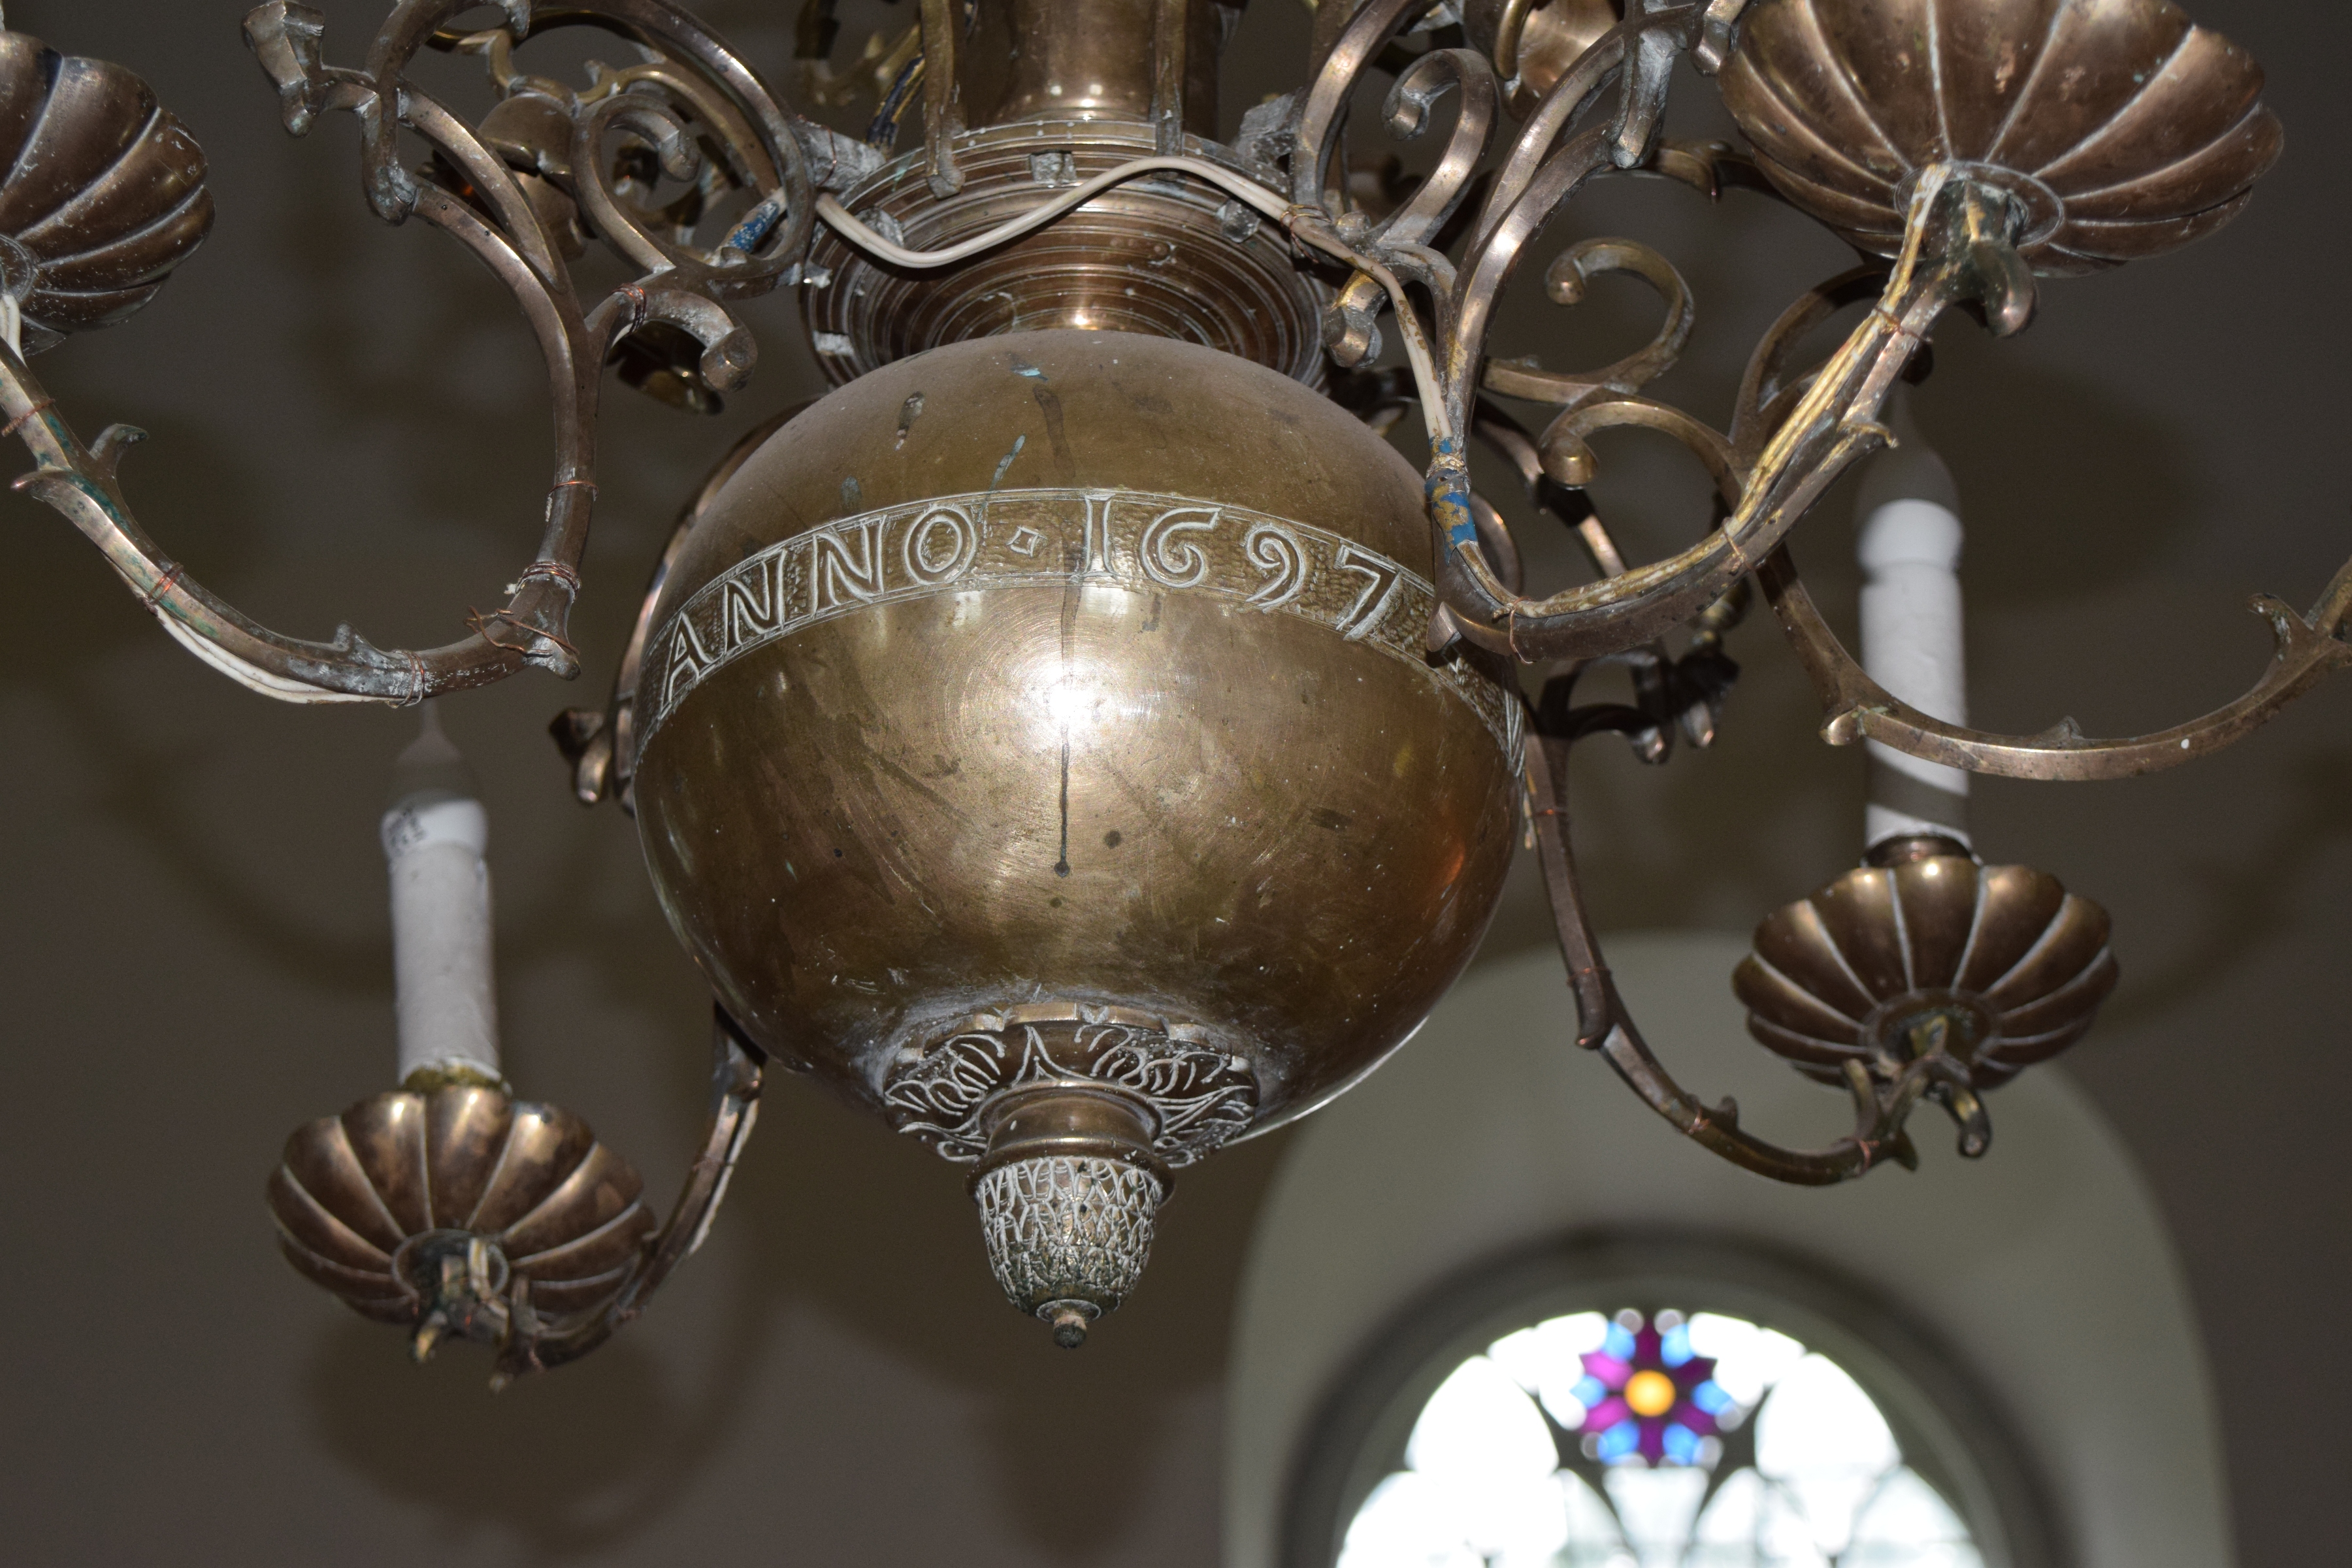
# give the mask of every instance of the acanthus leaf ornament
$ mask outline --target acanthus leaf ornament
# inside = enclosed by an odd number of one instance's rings
[[[1171,1168],[1182,1168],[1248,1129],[1255,1116],[1258,1089],[1246,1059],[1205,1041],[1200,1029],[1114,1008],[1034,1003],[999,1015],[981,1015],[961,1022],[887,1078],[882,1099],[895,1126],[954,1162],[981,1160],[989,1142],[983,1114],[992,1099],[1006,1091],[1052,1082],[1085,1080],[1132,1098],[1150,1109],[1153,1124],[1151,1148]]]
[[[1258,1085],[1247,1057],[1217,1047],[1200,1027],[1113,1007],[1045,1002],[961,1020],[889,1072],[883,1088],[883,1108],[896,1127],[951,1161],[976,1165],[972,1184],[992,1271],[1013,1306],[1053,1325],[1058,1342],[1075,1349],[1091,1326],[1131,1293],[1148,1258],[1159,1208],[1173,1192],[1174,1173],[1249,1130],[1259,1107]]]

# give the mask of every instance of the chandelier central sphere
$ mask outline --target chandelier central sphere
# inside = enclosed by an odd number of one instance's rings
[[[660,900],[734,1019],[776,1058],[816,1073],[978,1173],[1000,1279],[1031,1279],[1050,1247],[1070,1272],[1028,1307],[1089,1320],[1127,1290],[1171,1173],[1226,1141],[1309,1110],[1400,1044],[1454,980],[1486,929],[1513,848],[1519,705],[1475,649],[1429,656],[1424,631],[1435,604],[1419,476],[1358,418],[1278,373],[1202,347],[1125,332],[1058,331],[979,339],[890,363],[831,394],[765,439],[690,521],[667,574],[637,691],[636,814]],[[1118,1208],[1118,1246],[1079,1246],[1076,1191]]]
[[[2032,323],[2044,277],[2096,273],[2210,236],[2242,210],[2284,143],[2252,59],[2162,0],[1318,0],[1300,79],[1219,137],[1219,59],[1240,11],[1217,0],[937,0],[836,70],[835,0],[802,0],[796,84],[808,108],[871,110],[858,134],[814,121],[676,0],[395,0],[360,66],[337,66],[318,9],[270,0],[244,26],[290,133],[353,114],[369,207],[462,245],[517,299],[547,363],[556,447],[539,549],[458,641],[415,651],[276,633],[196,584],[134,518],[119,471],[126,426],[82,441],[26,361],[147,306],[214,222],[196,139],[131,72],[0,33],[0,407],[38,467],[19,486],[82,531],[166,631],[215,669],[276,700],[420,705],[532,669],[575,678],[594,658],[574,637],[606,378],[699,414],[743,395],[761,352],[740,303],[789,289],[830,395],[768,420],[689,500],[616,658],[610,701],[555,719],[576,798],[634,812],[658,901],[715,994],[710,1121],[667,1219],[656,1223],[637,1173],[568,1110],[515,1098],[498,1051],[485,809],[435,713],[400,763],[382,833],[393,891],[400,1086],[296,1131],[268,1187],[283,1251],[304,1275],[427,1352],[452,1337],[493,1344],[500,1380],[576,1359],[631,1321],[712,1224],[772,1066],[815,1078],[964,1171],[1003,1290],[1070,1346],[1135,1289],[1179,1171],[1339,1094],[1409,1037],[1473,955],[1518,847],[1539,858],[1570,984],[1559,1026],[1685,1136],[1750,1172],[1815,1186],[1916,1161],[1908,1119],[1935,1105],[1972,1157],[1991,1144],[1987,1093],[2083,1037],[2118,976],[2106,912],[2039,869],[1982,861],[1965,813],[1971,774],[2084,781],[2164,769],[2237,741],[2352,656],[2352,564],[2307,612],[2258,599],[2276,649],[2243,698],[2145,736],[1992,733],[1968,724],[1958,489],[1910,425],[1902,393],[1956,311],[2000,337]],[[1726,641],[1760,596],[1822,702],[1822,738],[1870,756],[1861,863],[1765,920],[1733,983],[1759,1042],[1851,1101],[1854,1131],[1821,1150],[1784,1149],[1680,1087],[1634,1027],[1591,931],[1567,832],[1570,748],[1614,734],[1649,764],[1714,741],[1738,673]],[[1661,306],[1653,341],[1612,365],[1566,373],[1491,342],[1502,295],[1580,191],[1626,174],[1794,208],[1851,245],[1855,265],[1799,296],[1756,344],[1725,420],[1655,395],[1696,328],[1695,293],[1669,258],[1632,237],[1579,237],[1541,269],[1552,302],[1573,308],[1603,273],[1641,279]],[[1716,521],[1664,560],[1633,561],[1586,495],[1600,434],[1630,426],[1672,439],[1713,482]],[[1791,556],[1791,531],[1844,472],[1888,447],[1864,477],[1859,658],[1812,604]],[[1473,482],[1474,446],[1524,500],[1519,526],[1564,526],[1591,571],[1557,593],[1528,592],[1510,523]],[[1667,110],[1685,61],[1717,92],[1746,144],[1676,140]],[[611,56],[560,79],[535,42],[583,29]],[[1417,473],[1389,437],[1403,419],[1424,437]],[[1625,700],[1590,700],[1601,671],[1629,678]]]

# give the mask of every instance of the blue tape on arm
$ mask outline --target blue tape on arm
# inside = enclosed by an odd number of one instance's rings
[[[1470,507],[1470,489],[1461,438],[1445,437],[1435,443],[1433,460],[1426,479],[1425,490],[1432,518],[1443,530],[1449,543],[1454,546],[1475,545],[1478,538]]]

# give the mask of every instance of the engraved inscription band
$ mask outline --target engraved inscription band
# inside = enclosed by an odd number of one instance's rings
[[[1468,703],[1516,767],[1522,717],[1520,703],[1455,658],[1432,667],[1423,652],[1426,624],[1437,603],[1431,584],[1397,563],[1329,531],[1230,505],[1143,492],[1039,489],[940,497],[830,522],[749,557],[702,588],[664,626],[648,653],[656,683],[644,745],[693,687],[730,660],[808,626],[871,606],[974,589],[1097,580],[1146,593],[1206,593],[1254,611],[1307,619],[1418,668]]]

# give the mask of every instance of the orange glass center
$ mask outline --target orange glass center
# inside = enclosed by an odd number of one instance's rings
[[[1672,1379],[1664,1373],[1654,1370],[1645,1370],[1634,1373],[1624,1385],[1623,1395],[1629,1407],[1638,1415],[1647,1417],[1662,1416],[1675,1405],[1678,1392]]]

